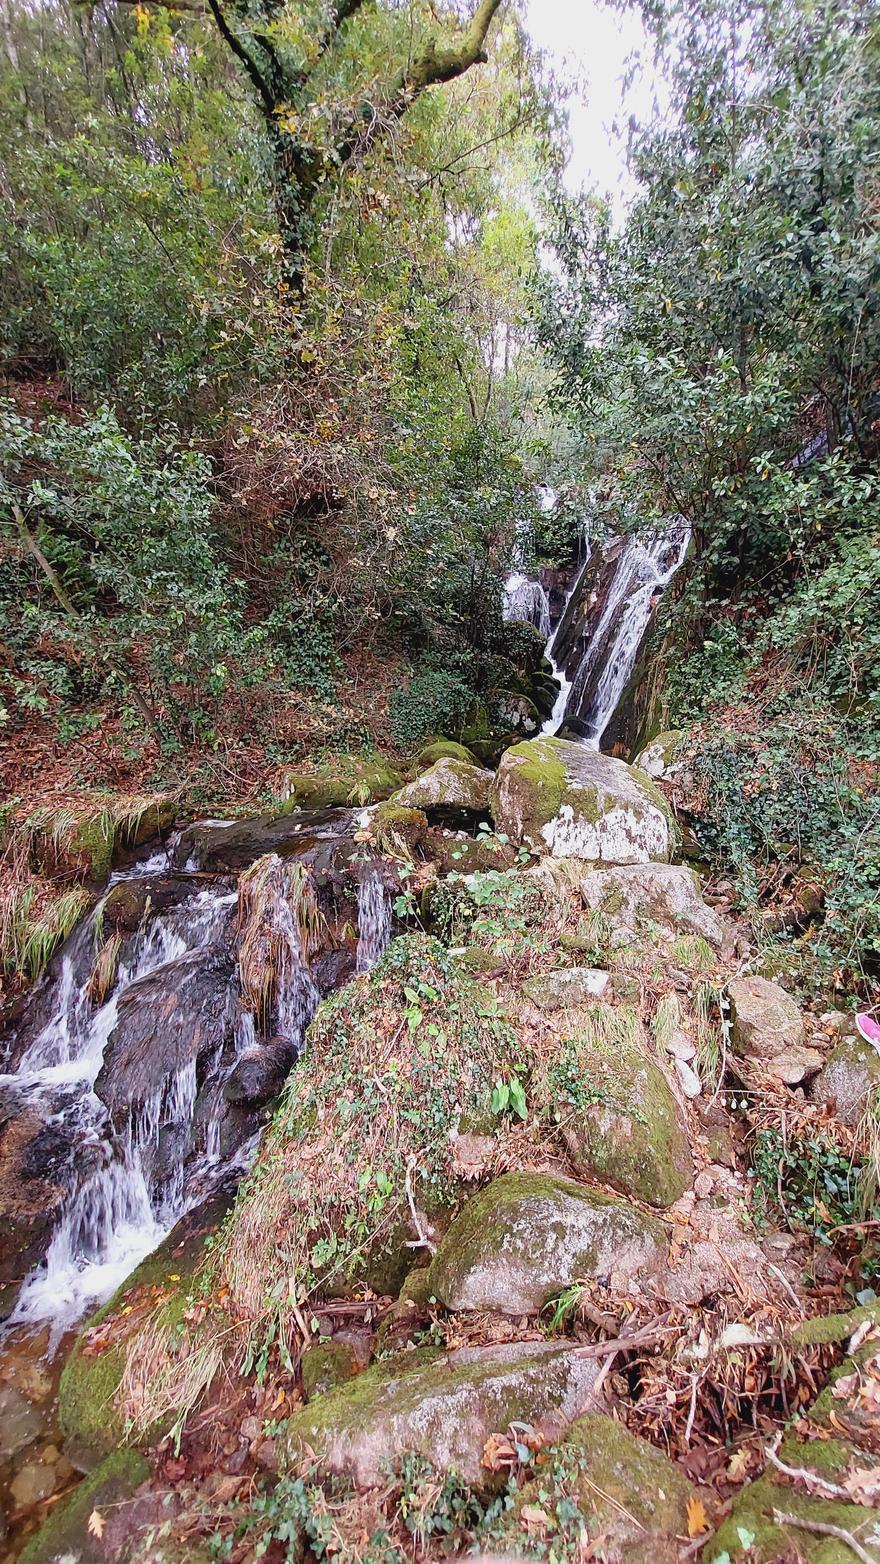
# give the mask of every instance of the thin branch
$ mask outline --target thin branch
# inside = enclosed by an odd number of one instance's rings
[[[769,1462],[784,1475],[796,1481],[803,1482],[808,1489],[829,1498],[852,1502],[852,1496],[846,1488],[841,1485],[829,1482],[810,1469],[802,1467],[793,1467],[782,1461],[776,1453],[781,1440],[781,1435],[777,1435],[772,1443],[765,1448],[765,1454]]]
[[[276,103],[267,83],[252,56],[230,26],[217,0],[208,0],[208,5],[218,30],[231,51],[242,64],[252,84],[260,97],[266,117],[271,120],[275,114]]]
[[[864,1548],[852,1534],[843,1528],[829,1523],[808,1520],[795,1515],[773,1509],[773,1520],[778,1525],[787,1525],[796,1527],[816,1535],[832,1537],[851,1549],[857,1558],[864,1564],[879,1564],[876,1552],[872,1555]]]

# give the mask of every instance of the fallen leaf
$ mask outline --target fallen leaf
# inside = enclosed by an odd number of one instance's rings
[[[751,1466],[752,1450],[746,1446],[735,1451],[727,1467],[727,1477],[734,1482],[742,1482],[747,1476]]]
[[[552,1525],[549,1515],[541,1508],[531,1505],[524,1505],[520,1512],[520,1519],[523,1526],[529,1533],[543,1535],[550,1530]]]
[[[88,1519],[88,1533],[98,1539],[102,1538],[105,1527],[105,1518],[97,1509],[93,1509]]]
[[[880,1467],[870,1469],[860,1468],[855,1469],[845,1480],[843,1485],[857,1503],[877,1505],[880,1500]]]
[[[693,1496],[687,1500],[687,1514],[688,1536],[693,1539],[708,1530],[708,1517],[705,1505],[700,1498]]]
[[[517,1464],[517,1455],[514,1443],[504,1434],[492,1434],[487,1439],[484,1446],[481,1463],[489,1471],[496,1472],[511,1468]]]

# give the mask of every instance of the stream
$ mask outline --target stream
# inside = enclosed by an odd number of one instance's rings
[[[15,1558],[20,1543],[77,1475],[61,1452],[55,1409],[57,1381],[71,1334],[85,1316],[108,1298],[187,1213],[242,1176],[254,1157],[267,1103],[277,1093],[323,993],[376,964],[391,936],[391,895],[378,869],[356,866],[350,810],[326,811],[270,823],[262,841],[252,822],[200,821],[111,877],[102,897],[65,943],[0,1046],[0,1125],[21,1155],[17,1175],[22,1211],[0,1249],[0,1297],[5,1299],[0,1356],[0,1564]],[[348,873],[347,908],[356,905],[356,936],[309,963],[286,888],[285,864],[318,865],[334,896]],[[271,858],[260,905],[260,931],[275,954],[276,979],[269,1011],[260,1017],[244,998],[244,975],[239,969],[239,892],[235,873],[275,844],[286,856]],[[13,1552],[2,1552],[8,1525]]]

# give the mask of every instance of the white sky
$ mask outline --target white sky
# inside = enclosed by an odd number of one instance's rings
[[[632,189],[625,163],[628,118],[633,113],[640,122],[653,117],[663,93],[652,66],[652,51],[637,11],[614,11],[597,0],[526,0],[526,26],[535,44],[546,53],[555,73],[579,84],[568,100],[568,111],[572,151],[567,180],[573,191],[585,188],[610,197],[618,215]],[[624,78],[635,55],[642,64],[624,96]]]

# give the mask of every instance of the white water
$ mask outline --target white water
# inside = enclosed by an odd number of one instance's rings
[[[576,712],[600,658],[602,668],[590,706],[582,719],[588,728],[583,742],[597,748],[630,676],[658,594],[671,580],[683,562],[690,539],[690,529],[681,522],[666,532],[653,534],[643,541],[635,536],[625,541],[603,609],[572,683],[568,705]]]
[[[554,736],[562,723],[567,709],[573,681],[567,676],[564,664],[557,663],[554,655],[559,634],[564,623],[567,610],[572,598],[579,589],[588,569],[591,557],[591,548],[589,542],[584,538],[585,555],[582,564],[573,577],[556,630],[548,642],[546,649],[546,654],[552,666],[554,677],[559,680],[560,689],[550,716],[542,725],[541,734],[547,736]]]
[[[545,641],[550,637],[551,624],[548,594],[541,583],[530,579],[520,572],[514,572],[509,575],[504,584],[503,618],[507,621],[521,621],[533,624],[538,628]]]
[[[360,882],[358,888],[358,941],[356,961],[356,972],[361,973],[369,971],[382,956],[390,940],[392,911],[390,894],[383,883],[380,873],[373,868]]]

